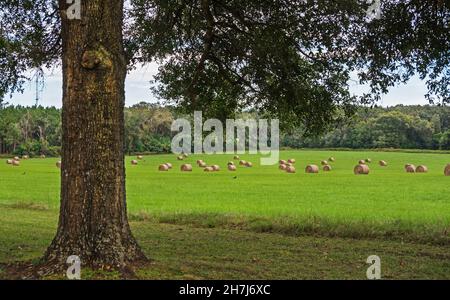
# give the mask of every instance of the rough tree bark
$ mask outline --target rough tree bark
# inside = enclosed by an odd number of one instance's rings
[[[123,22],[123,0],[82,0],[81,20],[69,20],[66,13],[68,5],[65,0],[59,0],[62,24],[63,55],[62,59],[63,77],[62,151],[61,190],[61,202],[59,223],[56,236],[46,252],[44,259],[46,263],[57,264],[64,264],[69,256],[78,255],[81,259],[82,264],[94,267],[119,268],[125,267],[128,263],[146,259],[131,233],[127,217],[125,188],[124,143],[124,84],[126,73],[126,64],[124,55],[122,30]]]

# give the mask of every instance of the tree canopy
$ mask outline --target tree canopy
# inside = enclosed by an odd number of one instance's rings
[[[302,125],[310,133],[326,132],[330,125],[355,111],[355,104],[374,104],[389,87],[409,79],[416,74],[428,82],[428,100],[442,104],[449,103],[450,58],[449,1],[435,0],[381,1],[380,19],[367,16],[371,1],[361,0],[330,1],[326,0],[253,0],[243,1],[179,0],[175,1],[155,0],[129,0],[125,8],[124,44],[127,54],[129,68],[156,60],[161,64],[155,80],[155,91],[161,98],[182,108],[186,111],[202,110],[204,115],[224,119],[248,107],[278,117],[284,127]],[[21,88],[28,72],[43,65],[52,66],[60,62],[61,47],[58,0],[5,0],[0,3],[0,98]],[[348,83],[353,78],[370,85],[371,92],[361,97],[350,95]]]

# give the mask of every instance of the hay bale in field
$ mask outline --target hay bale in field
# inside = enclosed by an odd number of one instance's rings
[[[56,167],[59,169],[61,169],[62,165],[62,163],[63,162],[60,161],[56,162]]]
[[[239,165],[244,166],[245,166],[247,162],[245,160],[241,160],[239,163]]]
[[[280,164],[282,165],[279,165],[279,169],[285,171],[286,170],[288,166],[284,164]]]
[[[180,169],[183,172],[192,172],[192,169],[193,171],[192,165],[188,164],[183,164]]]
[[[162,172],[166,171],[169,171],[169,166],[168,168],[167,164],[162,164],[160,166],[159,164],[158,170],[160,171],[164,171]]]
[[[142,155],[138,155],[137,158],[138,160],[142,160],[143,158],[143,156]]]
[[[287,163],[287,161],[285,160],[281,160],[280,159],[279,164],[283,164],[286,165]]]
[[[20,158],[17,156],[13,158],[13,160],[18,161],[20,161]]]
[[[240,157],[237,155],[235,155],[233,159],[236,160],[240,160]]]
[[[7,161],[6,159],[6,163],[9,165],[12,165],[13,164],[13,160],[12,159],[8,159]]]
[[[319,167],[316,165],[308,165],[305,170],[306,173],[314,174],[319,173]]]
[[[138,161],[136,160],[132,160],[131,163],[133,165],[138,165]]]
[[[46,157],[43,153],[40,157],[41,159],[45,159]]]
[[[29,159],[29,156],[28,155],[24,155],[23,154],[22,159],[25,160]]]
[[[231,161],[230,160],[227,164],[228,166],[233,165],[235,165],[235,163]]]
[[[289,158],[288,163],[293,165],[294,163],[295,165],[296,161],[295,159],[290,159]]]
[[[183,161],[184,160],[184,156],[181,156],[181,155],[177,157],[178,162],[179,161]]]
[[[445,167],[444,172],[445,176],[450,176],[450,164],[449,164]]]
[[[323,171],[328,172],[330,172],[332,169],[333,168],[329,165],[325,165],[324,167],[323,165]]]
[[[234,171],[238,170],[237,169],[235,165],[228,165],[228,170],[233,172]]]
[[[246,162],[245,166],[249,168],[253,167],[253,164],[250,162]]]
[[[415,166],[411,164],[407,164],[405,167],[405,171],[408,173],[414,173],[416,172],[416,168]]]
[[[206,166],[208,165],[204,162],[202,162],[197,165],[202,168],[208,167]]]
[[[214,171],[213,167],[206,167],[205,169],[204,167],[204,172],[214,172]]]
[[[286,172],[289,173],[296,173],[296,168],[294,166],[290,166],[286,168]]]
[[[165,163],[165,165],[167,165],[169,169],[172,169],[173,167],[174,166],[170,163]]]
[[[218,165],[213,165],[212,167],[215,172],[220,171],[220,166]]]
[[[197,165],[201,165],[199,164],[203,163],[205,162],[203,160],[198,160],[196,161]]]
[[[369,158],[368,158],[366,159],[365,160],[366,163],[370,163],[373,161]]]
[[[360,165],[365,165],[366,163],[366,161],[365,160],[361,160],[357,163]]]
[[[386,161],[382,160],[380,160],[379,163],[380,166],[383,167],[387,167],[388,165]]]
[[[424,165],[419,165],[416,169],[416,173],[427,173],[428,171],[428,167]]]
[[[13,160],[12,165],[15,166],[20,166],[20,161],[17,160]]]
[[[322,166],[329,165],[328,161],[324,160],[321,162],[321,164]]]
[[[330,157],[328,160],[331,162],[335,162],[335,158],[334,157]]]
[[[370,171],[370,167],[365,164],[358,164],[354,169],[354,174],[357,175],[368,175]]]

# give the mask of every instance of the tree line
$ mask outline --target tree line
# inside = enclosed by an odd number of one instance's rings
[[[360,107],[351,119],[336,126],[332,131],[320,136],[307,136],[303,127],[281,131],[280,146],[287,148],[341,148],[362,149],[383,148],[450,150],[450,108],[443,106],[399,106],[384,108],[380,107],[370,108]],[[8,106],[0,109],[0,153],[7,154],[38,156],[42,154],[49,156],[59,156],[61,147],[61,110],[53,107],[34,107]],[[185,117],[172,107],[165,107],[158,104],[141,103],[125,109],[125,150],[127,154],[138,153],[169,153],[171,148],[171,141],[174,134],[171,130],[171,124],[176,118]],[[256,117],[255,113],[248,112],[244,114],[235,118],[245,118]]]
[[[413,149],[450,150],[450,108],[445,106],[407,106],[399,105],[393,107],[385,108],[377,107],[368,109],[360,107],[352,118],[345,123],[338,125],[331,131],[321,136],[305,137],[304,132],[301,127],[283,135],[281,141],[282,146],[294,148],[341,148],[364,149],[382,148]]]

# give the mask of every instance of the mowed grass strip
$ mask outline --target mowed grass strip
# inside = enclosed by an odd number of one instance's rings
[[[133,232],[147,256],[151,259],[151,263],[136,268],[136,276],[140,279],[310,279],[366,279],[367,259],[369,255],[378,255],[382,260],[382,279],[450,279],[450,256],[448,247],[390,241],[359,240],[336,238],[295,237],[277,234],[256,233],[248,231],[224,229],[217,228],[213,229],[155,223],[150,221],[142,222],[132,221],[131,225]],[[56,229],[57,213],[51,210],[16,209],[3,207],[0,211],[0,242],[0,279],[10,279],[6,265],[20,261],[33,260],[36,264],[53,237]],[[122,277],[116,272],[100,272],[82,268],[82,279],[118,279]],[[47,279],[64,279],[64,274],[57,274]]]
[[[193,155],[182,161],[178,161],[175,155],[163,155],[147,156],[135,167],[129,162],[136,157],[127,157],[127,198],[130,214],[134,217],[144,216],[156,219],[160,222],[176,224],[199,224],[205,228],[205,217],[211,227],[235,227],[237,223],[243,223],[242,228],[252,228],[256,231],[302,234],[325,234],[329,236],[372,237],[387,237],[428,240],[442,244],[448,243],[450,220],[450,199],[449,195],[450,177],[443,176],[444,168],[450,161],[450,154],[383,152],[329,151],[283,151],[280,158],[287,159],[292,158],[296,159],[297,174],[288,174],[279,170],[277,166],[260,166],[258,156],[241,155],[241,159],[253,162],[253,168],[238,167],[237,173],[226,171],[226,164],[234,155]],[[33,159],[22,162],[20,167],[14,168],[5,164],[0,164],[0,204],[11,205],[31,204],[57,210],[59,202],[59,170],[55,167],[56,159]],[[304,174],[304,167],[309,164],[318,164],[332,156],[336,158],[331,172],[315,174]],[[368,176],[355,176],[352,171],[358,160],[372,158],[371,171]],[[403,170],[406,163],[428,166],[429,172],[424,174],[408,174]],[[206,173],[194,163],[201,158],[209,165],[218,164],[223,168],[220,172]],[[166,162],[173,163],[173,169],[168,172],[158,172],[158,165]],[[179,167],[187,162],[195,166],[192,173],[180,172]],[[389,167],[379,167],[378,160],[385,160]]]

